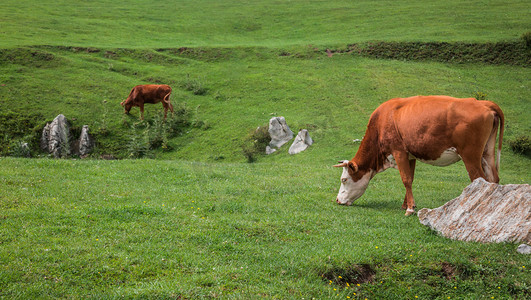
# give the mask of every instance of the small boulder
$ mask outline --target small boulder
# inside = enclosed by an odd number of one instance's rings
[[[50,123],[52,122],[48,122],[43,129],[40,142],[40,147],[42,151],[50,152],[49,151],[49,141]]]
[[[483,242],[494,242],[498,243],[507,242],[531,242],[531,186],[527,184],[515,184],[501,185],[487,182],[482,178],[478,178],[465,188],[460,196],[435,209],[421,209],[418,214],[420,223],[429,227],[446,237],[457,240]]]
[[[79,148],[79,154],[82,158],[92,152],[94,144],[93,140],[89,133],[89,129],[88,125],[83,125],[80,137],[78,141]]]
[[[313,142],[313,141],[309,135],[308,131],[305,129],[303,129],[299,131],[299,132],[289,150],[289,154],[296,154],[301,152],[305,150],[314,143]]]
[[[518,246],[517,251],[518,253],[523,254],[531,254],[531,246],[530,246],[526,244],[520,244],[522,245]]]
[[[70,131],[68,123],[64,115],[60,114],[50,123],[49,123],[44,127],[43,132],[41,139],[41,149],[50,153],[56,158],[64,157],[70,154],[70,145],[69,141],[70,137]]]
[[[274,152],[283,145],[292,139],[294,135],[287,124],[284,117],[272,117],[269,122],[269,127],[268,131],[271,137],[271,141],[266,149],[266,154],[270,154]]]

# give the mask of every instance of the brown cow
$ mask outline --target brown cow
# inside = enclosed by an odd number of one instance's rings
[[[444,96],[416,96],[416,97],[392,99],[380,105],[371,115],[365,135],[355,156],[351,161],[342,161],[334,167],[343,167],[341,184],[336,203],[350,205],[363,194],[372,178],[378,173],[391,167],[398,168],[406,192],[402,208],[406,210],[406,216],[414,213],[415,203],[412,191],[412,185],[416,160],[438,166],[447,166],[462,159],[468,172],[471,182],[480,176],[490,182],[499,183],[498,173],[504,128],[504,115],[499,106],[489,101],[479,101],[473,98],[461,99]],[[496,140],[499,125],[500,131],[498,149],[496,158]]]
[[[121,104],[125,109],[124,113],[128,114],[133,106],[139,106],[141,114],[140,118],[143,120],[144,110],[144,104],[147,103],[155,104],[159,102],[162,102],[164,109],[164,118],[166,118],[168,109],[170,109],[173,114],[174,110],[170,101],[170,97],[172,90],[169,85],[136,85],[131,91],[127,99],[121,102]]]

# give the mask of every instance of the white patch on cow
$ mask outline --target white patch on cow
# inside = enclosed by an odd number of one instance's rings
[[[398,169],[396,162],[393,156],[394,155],[390,155],[392,154],[388,155],[385,162],[384,161],[384,166],[382,171],[389,168],[393,168]]]
[[[442,167],[450,165],[457,162],[461,160],[461,158],[459,154],[458,155],[457,150],[454,146],[450,148],[445,150],[438,159],[434,160],[427,160],[417,159],[424,163],[426,163],[435,166],[440,166]]]
[[[482,166],[487,180],[491,182],[494,182],[494,174],[492,169],[489,164],[485,158],[482,158]]]
[[[371,178],[371,172],[367,172],[364,176],[357,181],[353,180],[348,171],[347,167],[343,167],[343,172],[341,178],[341,184],[339,192],[337,198],[337,203],[345,205],[350,205],[357,199],[363,195],[368,186],[369,182]]]

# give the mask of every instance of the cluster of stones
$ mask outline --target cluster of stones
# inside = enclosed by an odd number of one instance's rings
[[[271,137],[271,141],[266,148],[266,154],[270,154],[274,152],[292,139],[294,135],[287,124],[284,117],[272,117],[269,122],[269,127],[268,131]],[[314,143],[306,129],[302,129],[298,133],[288,151],[289,154],[296,154],[301,152],[305,150]]]
[[[78,139],[74,140],[70,131],[70,127],[65,116],[60,113],[53,121],[46,124],[43,130],[40,143],[41,150],[48,152],[55,158],[64,158],[74,154],[84,158],[86,156],[93,151],[94,142],[89,133],[89,129],[88,125],[84,125]]]

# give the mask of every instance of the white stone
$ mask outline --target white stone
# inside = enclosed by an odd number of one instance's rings
[[[460,196],[435,209],[429,209],[425,208],[419,211],[418,216],[421,224],[428,226],[444,236],[455,240],[499,243],[504,242],[531,242],[531,186],[527,184],[515,184],[501,185],[487,182],[482,178],[478,178],[467,187]]]
[[[531,254],[531,246],[530,246],[526,244],[522,244],[517,248],[517,252],[521,254]]]
[[[314,143],[313,142],[313,141],[309,135],[308,131],[306,129],[302,129],[297,135],[295,139],[288,152],[290,154],[296,154],[301,152],[305,150]]]
[[[268,131],[271,137],[271,140],[269,144],[269,147],[276,150],[289,141],[293,138],[293,133],[288,126],[286,122],[284,117],[272,117],[269,122],[269,127]],[[271,149],[271,152],[266,154],[273,153],[275,151]]]
[[[89,134],[89,129],[88,125],[84,125],[82,128],[81,134],[79,140],[79,154],[82,156],[88,155],[92,150],[93,148],[93,142],[91,137]]]
[[[48,141],[48,147],[47,149],[49,153],[52,153],[55,158],[64,157],[70,154],[69,135],[69,129],[67,121],[64,115],[60,114],[49,124]]]

